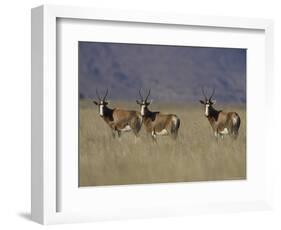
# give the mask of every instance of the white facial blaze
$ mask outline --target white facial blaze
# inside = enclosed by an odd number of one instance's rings
[[[144,113],[145,105],[141,105],[141,115],[144,116]]]
[[[99,112],[100,116],[103,116],[103,111],[104,105],[102,103],[99,107]]]
[[[205,107],[205,116],[208,116],[209,114],[209,104],[206,104]]]

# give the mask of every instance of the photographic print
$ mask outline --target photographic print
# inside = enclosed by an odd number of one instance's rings
[[[80,41],[78,44],[79,58],[79,186],[95,186],[141,184],[186,182],[228,180],[241,180],[246,179],[246,71],[247,50],[234,48],[194,47],[187,46],[136,44],[92,42]]]

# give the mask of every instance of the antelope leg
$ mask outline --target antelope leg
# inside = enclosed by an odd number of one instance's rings
[[[219,139],[219,134],[217,130],[214,132],[214,133],[216,140],[217,144]]]
[[[155,131],[152,131],[152,138],[154,143],[156,143],[157,142],[156,135]]]

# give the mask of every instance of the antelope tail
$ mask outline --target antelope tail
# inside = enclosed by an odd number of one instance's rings
[[[171,131],[171,135],[173,139],[176,139],[178,135],[178,131],[180,126],[180,120],[175,114],[172,118]]]
[[[234,116],[232,118],[232,134],[236,140],[236,137],[237,139],[239,129],[241,122],[241,120],[238,114],[236,113],[234,113]]]

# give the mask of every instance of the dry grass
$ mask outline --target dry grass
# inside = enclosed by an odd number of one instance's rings
[[[175,142],[168,137],[158,137],[158,144],[153,144],[151,138],[142,127],[140,137],[135,144],[135,136],[131,133],[124,133],[120,140],[112,138],[110,129],[106,124],[98,115],[97,109],[94,104],[87,100],[80,100],[80,107],[80,182],[80,186],[112,185],[177,182],[218,180],[241,179],[246,179],[246,114],[245,107],[239,106],[224,106],[225,111],[237,111],[241,118],[241,122],[240,133],[237,141],[233,141],[228,137],[216,143],[210,127],[209,123],[203,114],[203,108],[199,105],[152,105],[150,110],[159,110],[166,112],[177,114],[181,120],[181,124],[178,138]],[[138,109],[137,104],[121,103],[117,103],[125,108]]]

